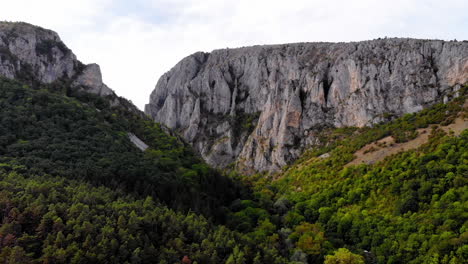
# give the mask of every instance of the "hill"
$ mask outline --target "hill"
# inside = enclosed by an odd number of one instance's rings
[[[322,145],[311,149],[292,165],[274,176],[260,175],[247,180],[256,191],[254,203],[268,210],[282,240],[281,246],[289,250],[292,259],[312,263],[322,263],[324,254],[330,254],[332,248],[346,248],[364,257],[367,263],[462,263],[467,261],[467,190],[467,118],[466,97],[462,96],[449,104],[439,104],[415,114],[409,114],[392,122],[364,128],[341,128],[324,131],[321,136]],[[424,128],[429,129],[427,141],[419,141],[419,145],[388,155],[384,158],[358,165],[352,162],[361,158],[362,149],[390,137],[401,145],[419,140],[418,131]],[[248,209],[243,209],[234,213],[234,219],[249,216]],[[464,120],[463,128],[458,127],[456,132],[445,129]],[[380,143],[379,148],[388,148]]]

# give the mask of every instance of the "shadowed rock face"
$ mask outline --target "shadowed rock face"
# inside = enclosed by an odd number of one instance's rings
[[[18,23],[0,22],[0,75],[13,79],[20,79],[48,84],[58,80],[73,80],[73,86],[102,96],[109,95],[115,95],[113,91],[106,86],[102,81],[101,71],[97,64],[84,65],[78,61],[76,57],[70,49],[68,49],[55,32],[25,23]]]
[[[384,121],[387,115],[397,116],[418,111],[437,102],[450,99],[450,94],[468,81],[468,42],[448,42],[433,40],[395,39],[386,39],[351,43],[306,43],[268,46],[258,46],[235,49],[216,50],[211,53],[196,53],[184,59],[160,78],[145,110],[154,120],[180,132],[201,154],[207,162],[216,167],[225,167],[235,162],[239,168],[248,173],[259,171],[275,171],[298,157],[304,148],[316,142],[315,132],[326,126],[365,126]]]

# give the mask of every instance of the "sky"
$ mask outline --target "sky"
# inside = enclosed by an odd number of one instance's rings
[[[121,96],[125,97],[142,109],[149,100],[149,96],[160,76],[171,69],[178,61],[195,52],[224,48],[232,48],[252,45],[323,41],[331,41],[335,42],[367,40],[382,37],[406,37],[430,39],[461,40],[468,40],[468,0],[270,0],[80,0],[76,1],[54,0],[21,0],[7,1],[0,7],[0,20],[15,21],[23,21],[56,31],[64,42],[77,56],[83,63],[97,63],[101,66],[104,82]]]

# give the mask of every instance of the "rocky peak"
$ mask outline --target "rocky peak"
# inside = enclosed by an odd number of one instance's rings
[[[160,122],[177,131],[198,150],[208,163],[217,167],[225,167],[234,163],[245,172],[275,171],[297,158],[306,147],[317,142],[316,132],[324,127],[365,126],[385,121],[387,116],[397,116],[418,111],[434,103],[449,99],[460,86],[468,81],[468,42],[408,39],[381,39],[377,40],[348,43],[305,43],[261,46],[216,50],[211,53],[196,53],[184,59],[160,78],[145,109],[146,113],[152,116],[155,121]]]
[[[100,69],[97,64],[84,65],[79,61],[73,53],[61,40],[57,33],[46,29],[21,22],[0,22],[0,74],[8,78],[20,79],[28,82],[51,83],[60,80],[71,80],[73,85],[79,89],[83,89],[89,92],[104,96],[109,95],[114,95],[116,94],[103,83]]]
[[[89,64],[85,66],[81,74],[77,76],[76,80],[74,81],[73,85],[78,86],[84,86],[88,88],[88,91],[90,91],[101,96],[105,96],[114,94],[114,92],[103,83],[102,78],[101,71],[99,65],[92,63],[94,64]]]

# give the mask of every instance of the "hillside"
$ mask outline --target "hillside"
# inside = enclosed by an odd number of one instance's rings
[[[1,123],[0,162],[23,165],[30,169],[33,175],[44,174],[88,181],[98,185],[103,185],[114,188],[120,188],[143,197],[150,195],[171,207],[186,210],[192,210],[215,216],[219,206],[235,198],[238,188],[234,183],[208,167],[192,152],[190,148],[176,137],[166,134],[160,125],[154,123],[122,107],[112,107],[106,99],[90,94],[69,90],[70,96],[61,93],[53,92],[57,87],[33,89],[18,82],[0,79],[0,105],[2,109],[0,116]],[[144,153],[131,142],[128,133],[136,135],[150,146]],[[226,188],[226,192],[218,193],[217,188]],[[61,90],[67,87],[58,86]]]
[[[365,257],[367,263],[463,263],[468,260],[467,211],[467,139],[467,126],[458,136],[443,129],[461,118],[466,120],[468,108],[463,107],[466,97],[462,97],[447,105],[440,104],[416,114],[407,115],[392,122],[369,128],[332,129],[322,134],[323,145],[309,150],[302,158],[279,174],[270,177],[262,175],[247,179],[255,190],[256,203],[272,212],[271,219],[276,219],[278,235],[283,238],[281,246],[289,250],[292,258],[306,260],[310,263],[322,263],[324,254],[329,253],[332,248],[347,248]],[[349,165],[361,148],[388,136],[393,136],[401,145],[418,137],[416,130],[430,126],[428,141],[411,150],[401,151],[373,164]],[[235,217],[248,215],[248,210],[244,209],[234,213]]]
[[[208,215],[217,215],[211,209],[221,210],[220,205],[234,197],[239,188],[230,180],[211,169],[176,135],[171,133],[163,126],[154,123],[126,99],[119,97],[103,83],[99,67],[95,64],[84,65],[78,60],[71,50],[66,47],[55,32],[25,23],[1,22],[0,27],[0,56],[1,62],[0,75],[4,76],[0,81],[0,88],[2,110],[0,114],[2,118],[0,150],[2,160],[9,163],[14,162],[32,168],[34,172],[85,180],[115,188],[119,187],[143,196],[150,195],[174,208],[204,212]],[[135,138],[140,140],[151,148],[143,152],[132,144]],[[219,195],[217,188],[227,188],[226,192]]]
[[[148,117],[127,100],[118,96],[104,84],[98,65],[81,63],[54,32],[24,23],[0,22],[0,263],[65,263],[256,264],[345,263],[349,264],[378,263],[428,263],[459,264],[468,263],[468,159],[466,43],[416,40],[384,40],[347,44],[300,44],[246,48],[190,56],[163,77],[153,94],[149,112],[157,116]],[[225,160],[207,158],[203,142],[208,136],[213,157],[227,150],[213,146],[248,145],[270,118],[287,123],[283,140],[289,140],[289,130],[311,118],[322,125],[301,131],[297,136],[308,142],[282,145],[289,150],[297,150],[285,166],[272,170],[248,170],[249,175],[243,175],[245,167],[226,163],[235,160],[235,155]],[[277,67],[276,88],[286,96],[262,106],[278,106],[274,115],[248,107],[260,107],[245,92],[256,72],[242,55],[246,51],[256,54],[276,53],[275,59],[264,58],[269,69]],[[348,57],[364,55],[360,70],[384,65],[394,73],[389,75],[383,70],[361,88],[366,97],[335,102],[342,94],[332,92],[348,85],[351,79],[341,79],[332,71],[341,67]],[[286,79],[303,70],[319,69],[329,58],[312,54],[331,49],[343,57],[325,70],[330,75],[314,79],[317,87],[285,81],[283,69],[289,72]],[[339,105],[363,100],[375,106],[394,94],[396,99],[371,113],[367,112],[352,122],[342,116],[357,109],[342,110]],[[310,106],[301,91],[307,86],[328,90],[327,99],[315,108],[330,120],[307,116]],[[206,86],[206,74],[218,74],[227,68],[222,77],[235,96],[217,93],[223,91],[223,81],[207,82],[215,98],[196,90],[197,85]],[[240,77],[237,68],[210,62],[232,52],[240,65],[247,66]],[[284,67],[284,55],[299,52],[302,69]],[[378,83],[387,77],[407,88],[385,92]],[[291,91],[297,92],[301,103],[301,116],[294,116],[295,96],[289,97]],[[401,67],[383,61],[392,56],[405,59]],[[167,114],[164,124],[153,122],[162,112]],[[228,169],[223,171],[213,168],[205,162]],[[185,71],[185,62],[192,66],[193,72]],[[264,94],[253,92],[250,96],[269,97]],[[230,114],[214,110],[218,105]],[[188,129],[183,126],[188,118],[191,124]],[[271,143],[271,151],[281,147]],[[415,70],[409,76],[404,72],[409,69]],[[249,156],[249,162],[257,162],[256,158]],[[159,95],[167,93],[165,100]]]
[[[0,262],[12,264],[47,263],[179,263],[184,258],[196,260],[192,263],[224,263],[229,256],[238,250],[237,245],[248,246],[258,252],[263,252],[246,237],[221,226],[215,226],[207,219],[194,213],[183,213],[175,211],[149,197],[137,199],[125,191],[96,186],[77,180],[69,180],[64,177],[54,177],[47,175],[32,175],[26,167],[15,164],[1,163],[0,168],[0,204],[2,223],[0,227]]]
[[[438,125],[434,125],[430,128],[420,128],[416,130],[415,138],[409,140],[409,141],[397,143],[395,138],[393,136],[389,136],[372,143],[368,144],[353,154],[357,157],[344,166],[346,167],[363,163],[368,164],[373,164],[383,160],[387,157],[404,151],[415,149],[428,142],[430,138],[430,134],[431,130],[437,128],[442,130],[447,133],[451,133],[451,135],[459,136],[465,129],[468,129],[468,116],[467,118],[462,111],[459,114],[452,123],[440,126]],[[465,101],[464,108],[468,108],[468,101]]]
[[[197,199],[210,185],[197,185],[200,174],[182,174],[183,169],[174,171],[174,154],[184,164],[193,164],[192,154],[171,153],[178,143],[174,137],[173,145],[164,146],[158,139],[167,144],[169,137],[149,121],[139,121],[149,125],[146,135],[124,121],[130,119],[114,108],[106,108],[102,98],[86,94],[70,97],[43,89],[35,90],[14,81],[3,80],[1,102],[5,114],[1,119],[3,136],[2,148],[0,209],[2,213],[0,262],[11,263],[144,263],[179,263],[183,259],[199,263],[322,263],[327,255],[327,263],[344,258],[353,259],[356,263],[409,263],[426,263],[433,260],[439,263],[462,263],[466,260],[467,180],[466,159],[468,134],[465,129],[458,137],[433,129],[428,143],[415,150],[400,153],[376,164],[344,167],[361,147],[392,134],[401,142],[412,140],[418,128],[434,124],[448,125],[460,115],[467,115],[463,106],[464,96],[447,105],[441,104],[421,112],[372,128],[326,130],[323,140],[329,143],[310,151],[273,181],[265,175],[251,176],[242,179],[254,192],[250,199],[237,195],[238,201],[218,200],[218,205],[227,205],[223,213],[228,227],[217,225],[198,214],[177,212],[167,206],[177,209],[184,205],[194,210],[199,206],[205,213],[210,207]],[[143,152],[131,143],[126,130],[139,135],[153,150]],[[220,178],[204,178],[226,191],[206,192],[222,199],[231,186],[222,187]],[[165,160],[152,158],[158,148],[167,150]],[[75,127],[74,123],[86,129],[86,133]],[[326,152],[330,157],[319,159]],[[149,169],[153,175],[144,174]]]

